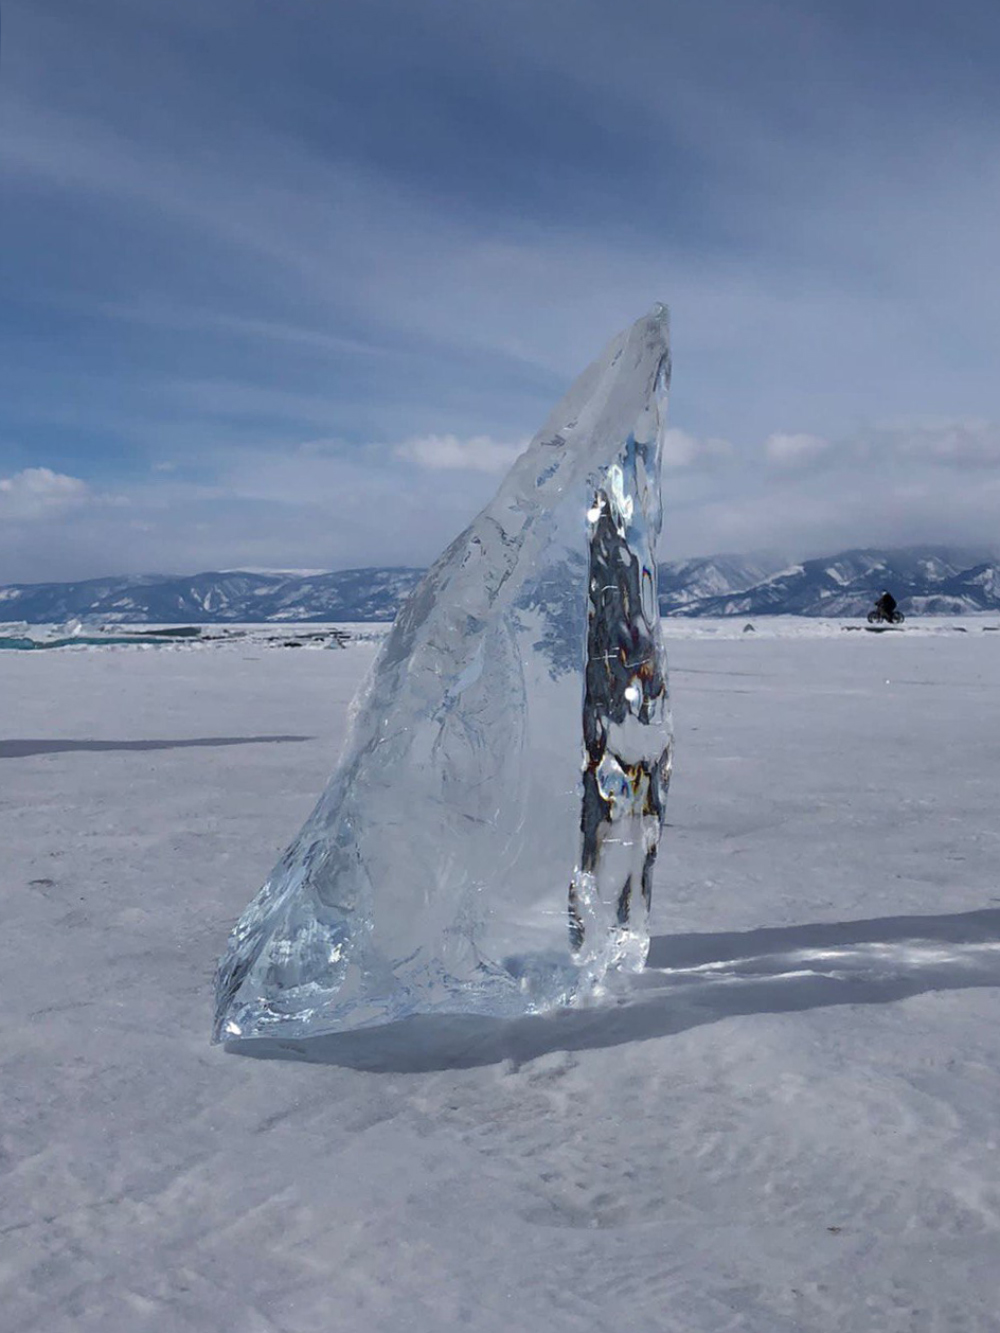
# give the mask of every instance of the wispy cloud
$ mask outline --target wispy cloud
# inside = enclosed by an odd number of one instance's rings
[[[498,442],[487,436],[477,436],[464,440],[452,435],[431,435],[404,441],[393,449],[393,457],[429,470],[468,470],[494,474],[507,470],[527,444],[526,440],[515,443]]]
[[[241,316],[220,311],[195,307],[188,308],[166,304],[133,304],[112,302],[99,306],[99,314],[162,331],[215,333],[308,349],[321,353],[382,357],[391,355],[387,347],[356,339],[332,334],[322,329],[305,327],[272,319]]]
[[[0,491],[4,514],[32,507],[31,540],[0,539],[7,570],[69,572],[205,563],[311,566],[430,558],[485,499],[508,460],[610,335],[662,298],[672,305],[676,371],[666,454],[668,551],[678,555],[725,547],[943,538],[954,529],[977,541],[994,532],[1000,410],[996,215],[1000,207],[998,29],[986,5],[933,32],[924,7],[812,5],[580,0],[569,23],[562,5],[477,6],[386,0],[351,6],[88,0],[8,0],[4,7],[3,246],[20,261],[6,273],[0,344],[0,474],[10,483],[31,472],[76,480],[88,496],[127,495],[130,516],[53,484]]]
[[[665,431],[662,454],[663,466],[667,469],[714,469],[732,462],[736,459],[736,450],[729,441],[717,437],[698,438],[679,428],[671,427]]]
[[[876,432],[871,445],[872,451],[890,451],[900,463],[922,464],[961,470],[970,469],[991,471],[1000,467],[1000,424],[983,420],[959,420],[887,427]]]
[[[937,420],[873,425],[852,436],[838,440],[802,433],[774,433],[765,440],[763,450],[765,460],[774,467],[803,470],[820,469],[825,473],[837,468],[864,469],[879,476],[884,469],[924,468],[961,475],[969,470],[990,470],[1000,467],[1000,425],[986,420]]]
[[[769,436],[764,443],[764,453],[768,462],[781,467],[792,467],[805,465],[821,457],[830,447],[830,442],[822,437],[805,433],[776,433]]]

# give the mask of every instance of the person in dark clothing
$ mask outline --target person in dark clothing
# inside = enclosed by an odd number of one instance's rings
[[[880,613],[883,619],[890,622],[893,620],[897,607],[897,603],[894,597],[887,590],[883,590],[876,602],[876,608]]]

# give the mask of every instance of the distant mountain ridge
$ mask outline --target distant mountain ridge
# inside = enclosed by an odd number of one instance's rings
[[[111,624],[138,623],[341,622],[390,620],[424,571],[401,566],[322,573],[243,571],[207,572],[190,576],[163,576],[149,575],[88,580],[77,583],[56,583],[0,587],[0,620],[34,623],[61,623],[70,619]]]
[[[914,547],[898,549],[861,549],[787,566],[773,556],[719,555],[659,565],[660,609],[667,616],[778,615],[849,617],[865,614],[882,588],[891,590],[907,615],[1000,611],[1000,558],[985,550],[939,547]],[[72,620],[94,623],[370,622],[390,620],[425,571],[408,567],[376,567],[333,572],[229,571],[183,576],[150,575],[114,577],[67,583],[0,586],[0,622],[61,623]]]
[[[895,549],[864,548],[841,552],[835,556],[808,560],[772,572],[760,579],[716,590],[696,591],[707,580],[702,575],[685,573],[680,588],[671,587],[671,576],[682,567],[668,565],[661,573],[660,592],[661,613],[667,615],[709,616],[790,614],[811,617],[850,617],[865,614],[883,589],[890,590],[906,615],[975,613],[1000,610],[1000,559],[993,553],[976,549],[937,547],[910,547]],[[708,561],[708,580],[718,573],[714,557]]]

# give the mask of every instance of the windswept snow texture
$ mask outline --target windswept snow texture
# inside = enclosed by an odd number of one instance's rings
[[[300,1035],[390,1021],[418,1012],[468,1012],[515,1016],[568,1002],[600,982],[608,968],[627,957],[641,966],[649,943],[645,911],[629,912],[631,894],[648,899],[648,874],[660,828],[670,738],[654,555],[660,524],[660,442],[669,376],[667,314],[659,308],[617,337],[576,383],[508,474],[496,497],[442,555],[408,600],[381,652],[342,761],[309,820],[236,926],[218,972],[214,1039]],[[594,827],[582,777],[584,732],[590,752],[595,726],[614,729],[605,765],[631,765],[629,793],[607,799]],[[583,702],[582,678],[590,612],[602,606],[598,637],[619,666],[603,696]],[[611,536],[605,569],[586,571],[586,553],[595,529]],[[605,603],[592,581],[598,571],[621,589]],[[633,871],[627,845],[638,839],[639,866]],[[587,879],[579,879],[582,823]],[[622,817],[617,839],[610,836],[612,815]]]
[[[306,815],[344,733],[347,704],[376,653],[370,641],[335,651],[271,651],[261,642],[220,638],[205,645],[0,653],[0,979],[0,1327],[4,1333],[879,1333],[996,1333],[1000,1206],[1000,895],[997,787],[1000,752],[1000,635],[974,623],[876,635],[815,621],[772,619],[743,635],[741,620],[667,623],[679,756],[656,870],[652,946],[644,973],[615,978],[615,1002],[515,1020],[420,1016],[398,1025],[292,1042],[247,1041],[227,1058],[205,1048],[205,1015],[217,942],[245,901],[246,883]]]

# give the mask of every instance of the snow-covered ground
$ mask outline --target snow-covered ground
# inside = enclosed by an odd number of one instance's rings
[[[923,616],[909,620],[904,626],[868,626],[863,618],[819,618],[792,616],[667,617],[662,622],[666,640],[700,638],[731,639],[752,633],[765,638],[808,638],[838,636],[843,633],[900,634],[919,637],[1000,631],[1000,617],[992,613],[977,613],[959,616]],[[157,651],[164,647],[188,648],[214,648],[239,640],[270,647],[282,647],[295,640],[303,647],[336,646],[322,641],[345,635],[353,641],[381,640],[389,631],[389,622],[338,622],[334,625],[314,622],[268,622],[207,625],[188,627],[197,636],[156,644]],[[88,651],[95,646],[95,639],[107,639],[107,646],[118,646],[123,637],[136,636],[138,646],[155,646],[141,643],[143,634],[165,634],[169,626],[162,622],[94,627],[75,621],[65,624],[28,624],[24,622],[0,622],[0,647],[7,639],[29,639],[40,645],[60,644],[58,651]]]
[[[511,1024],[441,1019],[300,1045],[298,1059],[256,1058],[208,1046],[212,970],[229,928],[321,791],[343,732],[347,703],[375,648],[282,652],[253,637],[215,645],[0,653],[0,988],[0,1325],[6,1333],[434,1333],[444,1330],[613,1333],[976,1333],[1000,1328],[1000,638],[972,619],[900,634],[870,635],[816,622],[669,623],[678,750],[647,973],[600,1008]]]

